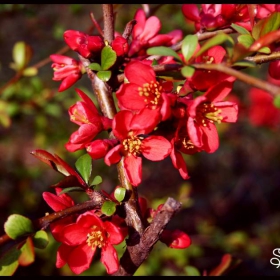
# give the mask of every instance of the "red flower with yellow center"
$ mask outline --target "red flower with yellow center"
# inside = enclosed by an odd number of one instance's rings
[[[112,128],[113,133],[120,143],[110,150],[105,157],[105,163],[109,166],[118,162],[124,157],[124,166],[127,178],[134,187],[140,184],[142,179],[142,156],[153,161],[159,161],[164,159],[170,154],[171,148],[171,143],[165,138],[163,136],[149,135],[154,129],[159,122],[160,117],[158,111],[146,109],[144,109],[137,114],[134,114],[130,111],[124,110],[117,113],[113,119]]]
[[[113,219],[110,221],[102,221],[99,217],[95,215],[93,211],[88,211],[78,217],[77,221],[64,227],[60,235],[62,244],[60,246],[57,253],[56,267],[61,268],[67,263],[72,271],[76,274],[79,274],[88,269],[90,265],[97,248],[101,249],[101,261],[106,268],[108,274],[112,274],[118,270],[119,266],[118,256],[116,250],[113,246],[122,242],[127,234],[127,230],[119,225],[117,219]]]
[[[187,108],[189,116],[187,122],[187,126],[188,134],[192,143],[197,147],[202,149],[209,153],[213,153],[219,147],[219,139],[217,130],[215,124],[223,122],[237,122],[238,107],[236,103],[228,101],[221,101],[227,96],[231,90],[235,79],[234,77],[230,77],[217,84],[212,87],[203,95],[198,97],[193,100],[189,101],[188,108]]]
[[[152,67],[139,61],[134,61],[129,63],[126,67],[124,71],[125,76],[128,82],[121,85],[120,89],[116,93],[116,95],[120,109],[125,110],[129,110],[137,112],[145,108],[152,110],[159,110],[162,120],[166,120],[171,114],[171,105],[173,105],[176,99],[176,95],[172,93],[173,87],[172,82],[158,82],[154,71]]]

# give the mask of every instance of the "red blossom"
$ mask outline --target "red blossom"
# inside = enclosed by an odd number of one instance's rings
[[[79,101],[68,109],[68,111],[70,116],[70,120],[80,126],[78,130],[73,133],[70,137],[69,141],[67,142],[65,146],[68,151],[73,152],[77,150],[85,148],[87,144],[88,144],[95,138],[97,134],[104,130],[108,130],[111,126],[112,120],[99,114],[98,110],[93,102],[82,90],[76,89],[76,90],[79,95],[84,101]]]
[[[173,87],[172,82],[158,82],[154,71],[152,67],[143,63],[139,61],[133,61],[128,64],[125,68],[124,73],[129,83],[123,83],[117,92],[116,91],[116,96],[118,100],[118,104],[121,109],[125,109],[135,111],[133,112],[138,112],[144,108],[148,108],[152,110],[157,110],[160,112],[162,120],[166,120],[170,116],[171,112],[171,105],[173,105],[177,97],[172,93]]]
[[[146,54],[146,49],[155,46],[159,46],[163,45],[165,46],[169,46],[176,43],[182,39],[183,34],[181,30],[175,30],[167,34],[158,34],[161,28],[161,23],[158,17],[152,16],[147,18],[143,9],[138,9],[135,14],[134,18],[137,22],[134,27],[132,33],[132,41],[129,47],[128,56],[134,56],[138,53],[138,56]]]
[[[119,264],[117,252],[113,245],[119,244],[123,241],[127,234],[127,230],[124,230],[120,225],[116,224],[119,220],[106,221],[102,221],[99,217],[95,215],[93,211],[89,211],[79,216],[76,222],[64,227],[61,234],[62,239],[62,243],[58,249],[56,265],[59,269],[67,263],[72,271],[76,274],[80,274],[89,268],[95,253],[98,248],[101,250],[101,261],[105,267],[108,274],[112,274],[118,270]]]
[[[218,84],[213,86],[203,95],[197,97],[189,102],[188,111],[189,116],[187,122],[187,129],[191,141],[195,146],[204,150],[209,153],[213,153],[219,147],[219,138],[215,123],[228,122],[237,122],[238,107],[236,103],[228,101],[222,101],[229,93],[232,89],[233,83],[235,79],[233,76],[227,79],[222,81]]]
[[[54,55],[50,55],[50,57],[53,62],[51,66],[53,68],[54,72],[53,80],[58,81],[62,81],[62,83],[61,83],[58,91],[61,92],[67,89],[77,82],[82,76],[85,71],[83,66],[81,62],[66,56],[61,55],[57,54],[52,54]]]
[[[64,39],[66,43],[72,50],[76,51],[82,56],[86,58],[90,57],[95,56],[100,53],[102,49],[105,45],[103,39],[99,36],[91,36],[83,32],[75,30],[68,30],[64,32]]]
[[[111,45],[113,50],[116,52],[117,56],[119,56],[126,55],[128,52],[128,48],[129,48],[127,39],[121,36],[116,36],[116,38],[112,41]]]
[[[280,111],[273,103],[273,99],[272,95],[265,91],[257,88],[252,87],[249,92],[249,96],[250,102],[248,110],[248,116],[250,121],[252,125],[259,127],[262,126],[270,128],[275,128],[279,127],[280,117]]]
[[[124,110],[117,113],[113,120],[112,127],[112,131],[120,143],[110,150],[105,157],[105,163],[109,166],[118,162],[124,157],[124,166],[127,178],[133,186],[137,186],[141,183],[142,177],[142,155],[146,158],[153,161],[159,161],[164,159],[170,154],[171,148],[170,142],[165,138],[161,136],[156,136],[148,135],[155,128],[159,121],[159,113],[154,110],[144,109],[137,114],[134,114],[130,111]]]
[[[195,30],[200,31],[206,30],[210,31],[221,28],[229,27],[233,23],[244,27],[249,30],[252,28],[249,15],[248,8],[246,4],[201,4],[201,8],[199,9],[196,4],[182,4],[182,12],[185,17],[188,21],[194,22]]]
[[[192,77],[188,78],[186,81],[193,90],[205,91],[211,87],[212,86],[229,77],[228,75],[218,71],[212,70],[196,70]],[[197,63],[218,64],[222,62],[226,54],[226,52],[224,48],[220,46],[214,46],[196,58],[195,59],[195,63]]]

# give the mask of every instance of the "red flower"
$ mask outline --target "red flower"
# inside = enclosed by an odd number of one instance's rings
[[[161,83],[156,80],[156,76],[154,71],[152,67],[143,63],[139,61],[133,61],[128,64],[125,68],[124,72],[125,76],[129,82],[122,84],[118,91],[116,92],[116,96],[118,100],[118,104],[121,109],[125,109],[130,110],[137,112],[145,108],[148,108],[152,110],[159,110],[162,120],[166,120],[170,116],[171,112],[171,105],[175,102],[176,96],[171,92],[173,88],[173,84],[170,82]]]
[[[77,221],[63,228],[61,235],[63,244],[58,248],[56,265],[59,269],[67,263],[72,271],[76,274],[79,274],[89,268],[97,248],[101,248],[101,261],[106,268],[108,274],[112,274],[118,270],[119,266],[117,251],[113,246],[122,242],[127,234],[122,228],[113,222],[107,221],[103,221],[91,211],[88,211],[78,217]]]
[[[55,212],[74,206],[75,203],[69,195],[64,193],[60,195],[58,194],[63,190],[60,188],[56,188],[56,195],[52,193],[48,192],[43,192],[43,198],[46,202]],[[50,229],[53,236],[57,241],[61,242],[61,237],[60,237],[63,227],[72,223],[76,221],[77,215],[72,215],[65,218],[59,220],[50,224]]]
[[[218,148],[219,144],[219,139],[216,127],[215,122],[219,123],[224,122],[236,122],[237,118],[238,111],[238,107],[236,103],[228,101],[222,101],[229,93],[231,91],[235,77],[231,77],[227,79],[212,87],[203,95],[198,97],[193,100],[189,101],[188,111],[189,117],[187,121],[187,127],[189,136],[191,141],[195,146],[204,150],[209,153],[213,153]]]
[[[255,126],[265,126],[270,128],[274,128],[279,127],[280,117],[280,111],[273,103],[273,97],[267,92],[263,90],[256,88],[252,87],[249,92],[250,104],[248,110],[248,116],[251,123]]]
[[[71,121],[81,126],[76,132],[72,133],[68,142],[65,146],[68,151],[73,152],[77,150],[82,149],[89,143],[90,143],[95,136],[99,133],[104,130],[110,129],[112,120],[99,114],[97,108],[93,102],[85,93],[78,89],[75,89],[79,95],[84,101],[79,101],[68,109]]]
[[[210,70],[196,70],[192,77],[191,77],[186,81],[194,91],[198,90],[201,91],[205,91],[211,87],[212,86],[229,77],[228,75],[218,71]],[[214,46],[195,59],[195,63],[197,63],[218,64],[222,62],[225,56],[226,52],[224,48],[220,46]]]
[[[224,28],[228,26],[232,23],[234,23],[239,25],[251,31],[251,26],[249,14],[247,5],[243,4],[201,4],[201,8],[199,9],[196,4],[182,4],[182,11],[187,20],[194,22],[195,27],[196,31],[201,31],[206,30],[211,31],[220,28]]]
[[[137,52],[138,56],[146,54],[146,49],[150,47],[163,45],[165,46],[169,46],[176,43],[182,39],[183,34],[181,30],[177,30],[166,34],[158,34],[161,28],[161,23],[158,17],[154,16],[147,18],[143,9],[138,9],[135,14],[134,18],[137,22],[133,29],[132,34],[132,41],[129,48],[128,56],[134,56]]]
[[[113,50],[116,52],[117,56],[121,56],[127,54],[128,52],[128,48],[129,48],[128,44],[127,39],[121,36],[116,36],[116,38],[112,41],[111,45]]]
[[[69,88],[70,87],[80,79],[85,72],[85,70],[81,62],[66,56],[55,54],[49,56],[54,63],[53,62],[51,66],[52,67],[54,71],[54,75],[53,80],[58,81],[62,81],[62,83],[61,83],[58,91],[61,92]]]
[[[141,183],[142,177],[142,160],[141,155],[150,160],[155,161],[159,161],[164,159],[170,154],[171,148],[170,142],[162,136],[149,136],[148,134],[153,131],[153,130],[159,121],[159,115],[157,111],[146,109],[144,109],[137,114],[134,114],[130,111],[124,110],[117,113],[114,118],[112,125],[112,131],[115,137],[121,142],[109,151],[105,157],[105,163],[109,166],[118,162],[124,157],[124,166],[127,178],[133,186],[137,186]]]
[[[74,30],[68,30],[64,32],[64,39],[67,44],[72,50],[76,51],[82,56],[86,58],[88,58],[96,55],[100,53],[105,44],[104,43],[103,39],[99,36],[91,36],[83,32]]]

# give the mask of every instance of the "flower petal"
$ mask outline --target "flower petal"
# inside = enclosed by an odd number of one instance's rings
[[[128,178],[130,182],[133,186],[137,186],[141,183],[142,179],[142,158],[140,157],[135,157],[132,155],[130,156],[126,156],[124,159],[124,166],[127,178]]]
[[[170,154],[171,150],[171,143],[165,138],[161,136],[149,136],[142,141],[142,145],[141,150],[144,157],[152,161],[158,161],[162,160],[168,156]]]
[[[106,245],[108,246],[102,248],[101,255],[101,261],[104,265],[106,269],[108,274],[112,274],[116,272],[119,268],[119,264],[118,257],[117,253],[114,247],[110,244]]]

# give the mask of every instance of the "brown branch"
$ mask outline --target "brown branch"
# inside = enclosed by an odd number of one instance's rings
[[[250,57],[246,57],[243,59],[255,62],[257,64],[261,64],[269,62],[276,60],[279,60],[280,58],[280,51],[279,51],[266,55],[258,55]]]
[[[120,265],[119,270],[112,276],[129,276],[133,275],[138,268],[144,261],[149,255],[154,246],[159,239],[162,232],[166,226],[173,216],[177,213],[181,206],[181,203],[177,201],[172,198],[168,198],[162,208],[153,219],[151,223],[145,230],[142,236],[140,237],[139,242],[130,244],[128,240],[127,244],[127,248],[122,257],[120,261]]]
[[[94,209],[98,207],[100,208],[106,199],[100,194],[101,193],[96,192],[95,200],[90,200],[59,211],[47,215],[34,221],[33,220],[33,225],[34,231],[39,231],[37,230],[45,229],[52,223],[60,219],[64,218],[68,216],[85,212]],[[18,240],[14,240],[10,238],[7,234],[5,234],[0,237],[0,246],[4,245],[5,244],[10,241],[15,242]],[[21,242],[23,238],[19,238],[19,242]]]
[[[103,9],[104,27],[104,40],[108,41],[108,42],[110,45],[114,38],[114,17],[113,8],[113,4],[102,4]]]
[[[130,36],[132,32],[134,25],[138,22],[134,19],[130,21],[126,24],[126,25],[125,29],[122,35],[125,39],[128,39]]]
[[[235,77],[239,80],[247,84],[261,89],[270,93],[274,96],[280,95],[280,87],[277,86],[268,82],[261,80],[252,76],[246,74],[240,71],[234,69],[223,64],[193,64],[191,65],[197,69],[210,70],[216,70]]]

